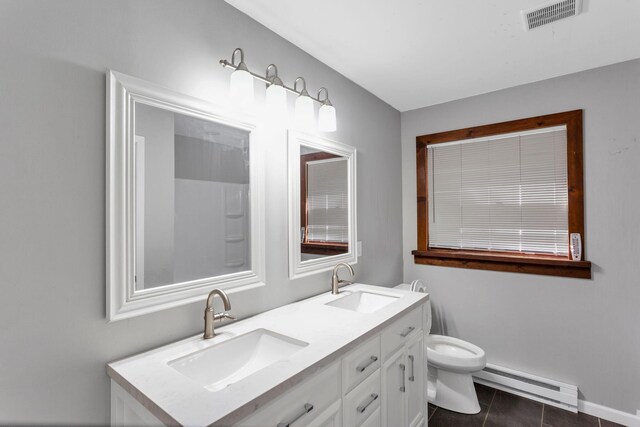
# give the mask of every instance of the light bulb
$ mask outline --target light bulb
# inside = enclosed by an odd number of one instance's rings
[[[313,100],[307,95],[300,95],[295,102],[295,119],[298,126],[303,129],[309,129],[313,128],[314,122],[314,109]]]
[[[332,132],[336,131],[336,112],[335,108],[331,105],[326,103],[321,106],[319,110],[318,125],[319,130],[325,132]]]
[[[229,92],[231,100],[237,105],[243,107],[249,107],[253,102],[254,93],[253,82],[253,78],[249,72],[241,69],[237,69],[231,74],[230,83],[230,92]]]
[[[269,114],[280,115],[286,115],[287,103],[286,91],[282,85],[272,84],[267,88],[266,92],[265,107],[269,110]]]

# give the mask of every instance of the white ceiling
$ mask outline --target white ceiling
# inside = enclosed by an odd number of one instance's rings
[[[527,32],[523,30],[520,10],[541,5],[541,0],[276,0],[265,1],[245,0],[226,0],[227,2],[371,92],[400,111],[405,111],[541,80],[640,57],[640,0],[583,0],[583,14]]]

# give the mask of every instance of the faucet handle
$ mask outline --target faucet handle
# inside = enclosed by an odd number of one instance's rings
[[[233,316],[225,312],[221,313],[218,313],[214,315],[214,320],[218,321],[222,321],[224,319],[236,320],[236,317]]]
[[[354,283],[353,281],[340,279],[338,282],[339,284],[339,286],[343,286],[355,284]]]

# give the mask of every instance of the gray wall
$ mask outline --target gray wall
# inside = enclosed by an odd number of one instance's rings
[[[640,60],[624,63],[417,110],[402,113],[404,281],[418,278],[425,281],[438,315],[434,329],[473,342],[486,350],[488,362],[578,385],[581,399],[634,414],[640,406],[640,330],[640,261],[640,198],[638,194],[640,182]],[[589,280],[415,265],[410,252],[416,245],[415,137],[419,135],[569,110],[584,109],[584,164],[585,178],[586,258],[593,263],[593,279]]]
[[[359,233],[363,241],[363,254],[357,266],[358,281],[386,285],[397,283],[402,278],[401,191],[400,114],[394,109],[220,0],[182,1],[13,0],[0,3],[0,211],[0,423],[107,424],[109,407],[109,386],[104,364],[202,331],[203,302],[107,325],[105,312],[105,69],[109,67],[193,96],[217,102],[226,96],[230,71],[222,69],[217,60],[229,57],[236,46],[245,48],[247,66],[261,73],[271,61],[277,64],[284,82],[291,82],[299,75],[306,77],[310,90],[328,86],[338,113],[338,132],[329,137],[358,148],[358,187]],[[329,272],[301,280],[287,280],[287,253],[286,134],[284,130],[267,131],[266,210],[266,288],[231,295],[234,315],[243,317],[329,290]],[[263,98],[263,88],[256,84],[256,93]]]

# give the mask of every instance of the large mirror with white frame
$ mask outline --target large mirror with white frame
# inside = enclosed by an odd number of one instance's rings
[[[203,101],[171,91],[139,79],[111,71],[108,75],[107,183],[108,187],[107,228],[107,317],[112,321],[147,313],[203,299],[214,287],[230,291],[261,285],[262,281],[264,246],[262,167],[254,126],[250,120],[231,115]]]
[[[290,131],[288,136],[289,224],[289,272],[291,279],[331,269],[339,262],[355,263],[357,259],[356,246],[356,149],[350,146],[318,137],[298,132]]]

